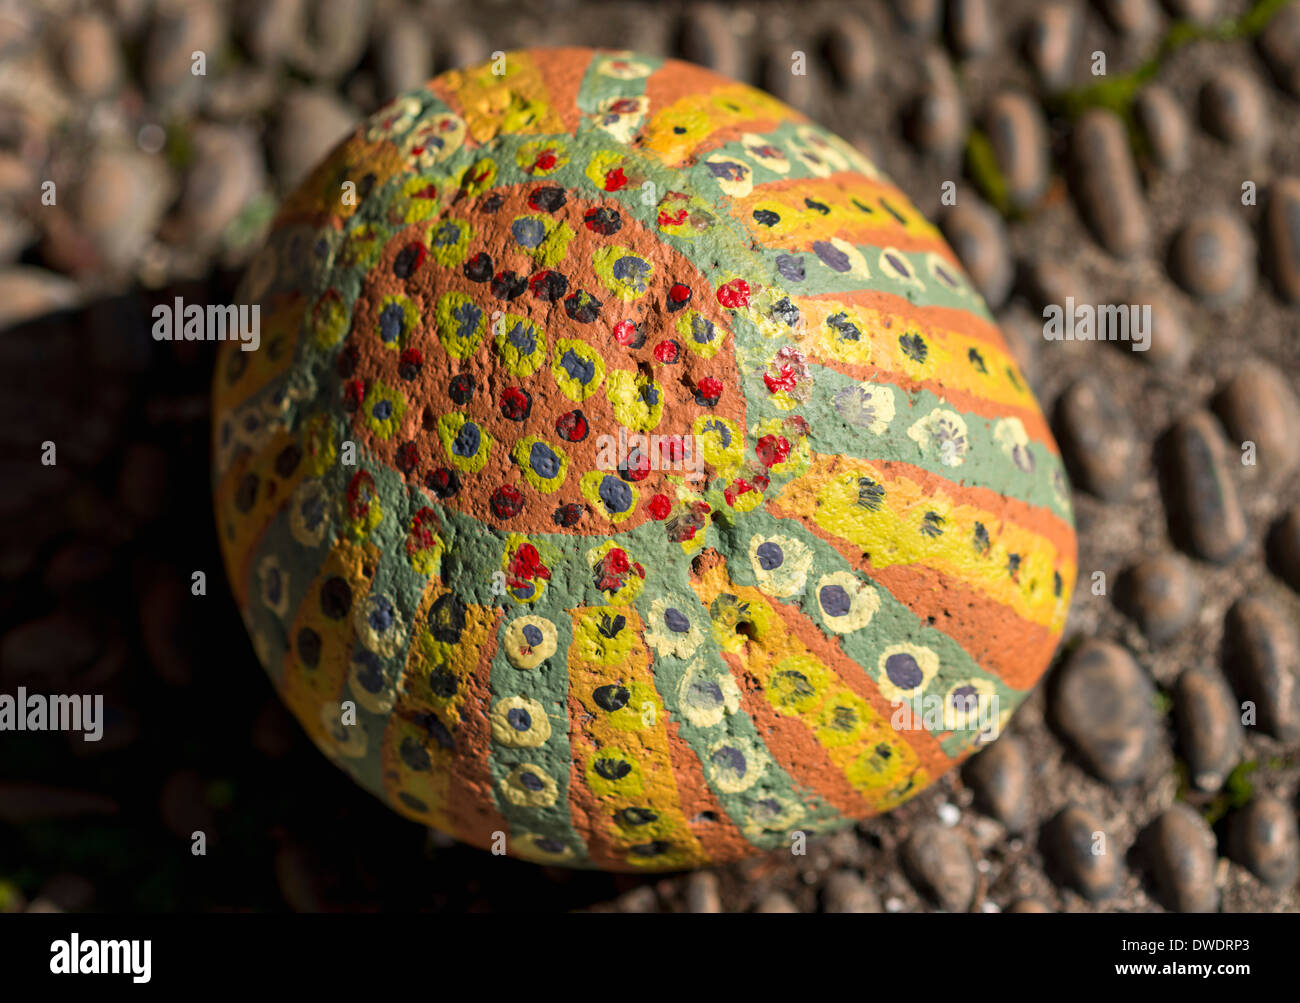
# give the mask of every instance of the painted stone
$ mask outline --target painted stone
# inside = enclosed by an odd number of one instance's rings
[[[214,379],[214,484],[218,530],[232,586],[259,658],[312,740],[357,781],[402,814],[473,844],[544,862],[623,870],[662,870],[724,861],[850,824],[910,798],[995,734],[1046,667],[1062,631],[1077,567],[1068,489],[1048,426],[991,317],[936,229],[858,151],[768,95],[690,64],[588,49],[534,49],[440,78],[384,107],[346,139],[285,202],[239,296],[261,311],[260,347],[223,344]]]

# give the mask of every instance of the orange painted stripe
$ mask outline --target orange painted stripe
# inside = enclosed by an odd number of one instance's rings
[[[548,103],[564,124],[567,135],[575,135],[583,115],[578,105],[578,96],[591,60],[589,50],[576,47],[557,47],[531,50],[532,60],[545,84]]]

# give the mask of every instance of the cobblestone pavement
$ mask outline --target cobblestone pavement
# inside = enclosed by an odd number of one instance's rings
[[[109,725],[99,744],[8,733],[0,738],[0,909],[370,909],[680,911],[1296,911],[1300,761],[1300,409],[1295,402],[1300,363],[1300,4],[1230,0],[913,0],[700,6],[573,2],[452,4],[357,0],[214,2],[0,3],[0,324],[1,422],[0,689],[106,693]],[[498,49],[568,43],[637,48],[694,59],[767,88],[865,149],[946,232],[1008,332],[1056,430],[1075,482],[1081,577],[1058,662],[997,744],[897,811],[830,838],[714,871],[650,878],[567,872],[487,856],[401,821],[334,771],[280,706],[258,666],[220,574],[207,487],[208,345],[154,343],[146,335],[152,303],[228,298],[277,201],[332,142],[394,91]],[[1073,303],[1151,305],[1151,348],[1044,339],[1042,308]],[[35,465],[43,440],[60,443],[57,468]],[[189,574],[209,570],[208,596],[190,596]],[[207,857],[189,854],[194,829],[210,833]],[[807,76],[790,73],[793,51],[807,54]],[[193,74],[193,52],[206,53],[206,74]]]

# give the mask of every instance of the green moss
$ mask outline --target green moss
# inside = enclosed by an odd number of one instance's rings
[[[1225,816],[1229,810],[1242,807],[1250,801],[1255,792],[1255,786],[1249,776],[1260,767],[1258,761],[1250,760],[1238,764],[1228,776],[1222,789],[1202,812],[1207,823],[1212,826]]]
[[[1132,127],[1132,104],[1138,90],[1154,76],[1172,53],[1183,46],[1196,41],[1234,41],[1252,38],[1260,33],[1273,17],[1289,4],[1290,0],[1256,0],[1240,18],[1228,18],[1207,26],[1180,19],[1172,24],[1157,46],[1154,53],[1138,67],[1126,74],[1101,80],[1094,84],[1064,92],[1053,101],[1053,109],[1072,119],[1093,108],[1104,108],[1116,112]]]
[[[1007,184],[998,165],[991,142],[981,129],[972,128],[967,138],[965,157],[968,172],[983,196],[1002,216],[1009,216],[1011,209]]]

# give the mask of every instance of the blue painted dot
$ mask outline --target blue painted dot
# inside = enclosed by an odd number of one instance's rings
[[[522,632],[524,639],[529,646],[536,647],[542,644],[544,639],[543,633],[536,625],[528,624],[523,627]]]
[[[533,773],[529,772],[521,773],[519,778],[521,785],[531,791],[537,792],[543,790],[544,782]]]
[[[392,627],[395,617],[395,612],[390,601],[385,597],[379,597],[375,602],[373,607],[369,614],[368,620],[371,627],[378,633],[383,633]]]
[[[676,608],[669,608],[665,610],[664,617],[666,624],[670,630],[676,633],[687,633],[690,629],[690,620]]]
[[[851,609],[851,601],[845,589],[838,585],[829,585],[820,590],[820,603],[825,613],[830,616],[838,617],[846,615]]]
[[[404,311],[399,304],[394,302],[387,305],[381,312],[379,319],[379,332],[382,340],[387,343],[395,341],[404,333],[405,321]]]
[[[513,222],[511,228],[515,240],[522,246],[529,249],[537,248],[546,237],[546,228],[542,221],[530,218],[520,218]]]
[[[781,566],[784,561],[783,549],[774,542],[767,541],[759,545],[756,549],[756,553],[760,567],[767,571],[771,571]]]
[[[385,398],[376,403],[371,412],[373,417],[380,421],[387,421],[393,412],[393,403]]]
[[[538,476],[548,479],[552,479],[560,473],[562,467],[561,460],[551,448],[542,442],[535,442],[531,448],[529,458],[531,468]]]
[[[588,385],[595,377],[595,360],[583,357],[571,349],[565,352],[561,359],[561,364],[567,375],[581,385]]]
[[[536,350],[537,344],[535,335],[530,326],[523,323],[516,323],[507,334],[508,341],[523,355],[532,355]]]
[[[905,690],[913,689],[922,683],[924,676],[922,670],[914,657],[907,653],[896,653],[887,658],[885,664],[886,674],[891,682],[900,689]]]
[[[743,777],[747,770],[747,764],[744,755],[737,748],[724,746],[714,751],[711,756],[711,760],[715,767],[721,770],[727,770],[737,777]]]
[[[466,422],[459,431],[452,445],[452,451],[455,455],[463,457],[472,457],[476,455],[481,443],[481,433],[479,427],[474,422]]]
[[[531,717],[525,709],[521,708],[511,708],[507,714],[507,722],[515,729],[522,732],[530,729],[532,724]]]
[[[603,479],[598,492],[600,498],[610,512],[616,514],[627,511],[632,505],[632,493],[630,487],[619,478],[608,476]]]

